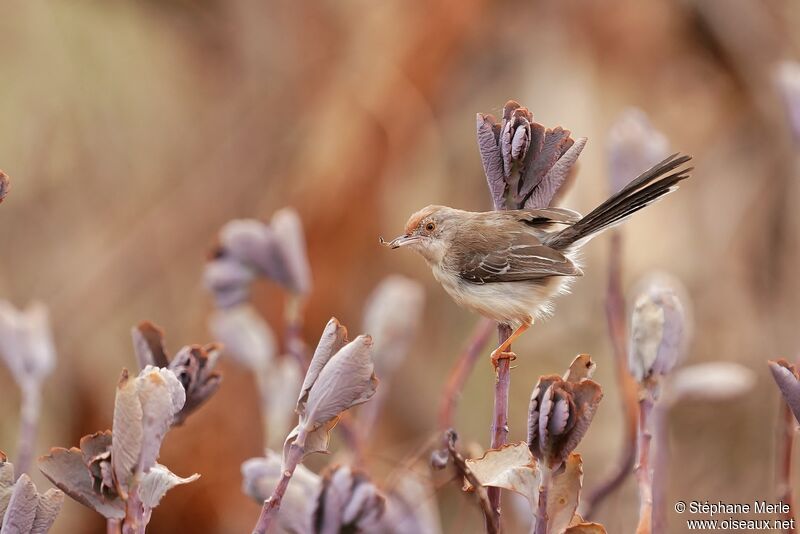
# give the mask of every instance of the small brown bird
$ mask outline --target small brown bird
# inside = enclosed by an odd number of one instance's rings
[[[689,177],[690,168],[672,172],[692,158],[675,154],[649,169],[584,217],[572,210],[557,208],[480,212],[468,212],[444,206],[428,206],[412,215],[406,225],[405,234],[383,244],[395,249],[406,245],[422,255],[432,269],[434,276],[456,303],[515,329],[512,335],[492,353],[492,360],[496,362],[516,338],[530,326],[534,319],[548,315],[553,297],[566,291],[570,282],[583,274],[578,264],[578,252],[585,243],[600,232],[618,224],[637,211],[655,202],[677,188],[680,181]]]

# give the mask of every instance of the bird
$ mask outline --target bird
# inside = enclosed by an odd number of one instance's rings
[[[621,223],[636,212],[656,202],[677,189],[679,182],[689,177],[693,167],[677,170],[692,158],[687,155],[673,154],[641,174],[586,215],[561,207],[480,212],[472,212],[439,205],[430,205],[414,213],[408,220],[403,234],[390,241],[380,238],[380,243],[392,249],[406,247],[420,254],[431,268],[434,277],[457,304],[513,329],[512,334],[490,354],[495,367],[501,357],[512,357],[506,352],[513,342],[538,319],[549,316],[552,312],[551,303],[556,296],[566,292],[573,281],[583,275],[578,252],[594,236]]]

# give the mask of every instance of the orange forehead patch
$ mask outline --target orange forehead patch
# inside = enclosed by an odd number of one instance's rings
[[[411,216],[406,224],[405,231],[406,234],[410,234],[414,232],[418,227],[422,221],[436,211],[436,206],[428,206],[411,215]]]

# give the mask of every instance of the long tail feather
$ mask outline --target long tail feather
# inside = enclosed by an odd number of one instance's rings
[[[555,249],[564,249],[592,237],[600,232],[618,224],[639,210],[657,201],[678,188],[678,183],[688,177],[692,167],[668,174],[690,160],[691,156],[674,154],[643,173],[618,192],[573,225],[552,236],[545,244]]]

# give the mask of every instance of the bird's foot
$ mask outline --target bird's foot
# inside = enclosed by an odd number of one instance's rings
[[[502,351],[498,349],[491,353],[491,358],[492,364],[495,370],[497,370],[499,363],[500,359],[508,359],[509,361],[513,361],[517,358],[515,352],[506,351]]]

